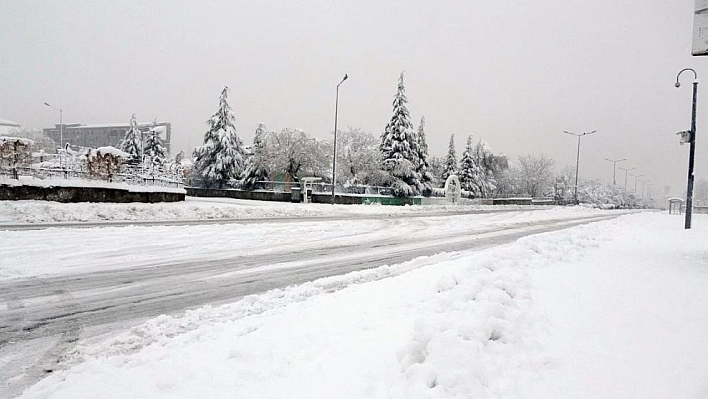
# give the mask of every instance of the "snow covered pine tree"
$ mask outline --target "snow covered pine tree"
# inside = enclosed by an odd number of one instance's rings
[[[163,167],[167,159],[167,153],[166,149],[163,145],[161,139],[159,135],[159,131],[156,130],[156,124],[157,123],[153,122],[153,127],[149,133],[145,144],[144,153],[147,157],[149,157],[153,167],[159,168]]]
[[[419,192],[426,197],[431,195],[433,187],[432,188],[433,177],[428,159],[428,149],[427,140],[425,132],[425,116],[421,117],[421,118],[417,134],[418,164],[417,170],[420,176]]]
[[[407,101],[403,80],[404,76],[403,71],[399,77],[398,90],[393,102],[393,115],[381,137],[380,149],[382,156],[382,167],[391,177],[390,185],[395,196],[402,197],[420,195],[420,175],[417,170],[418,158],[418,142],[411,125],[409,112],[406,107]]]
[[[221,92],[218,111],[208,120],[209,130],[205,133],[203,145],[195,149],[193,153],[195,159],[194,164],[194,170],[201,180],[204,187],[224,187],[231,181],[240,177],[244,168],[245,151],[241,140],[236,133],[235,126],[235,116],[227,101],[228,85]]]
[[[250,155],[246,159],[243,181],[244,187],[249,190],[256,188],[258,181],[267,181],[269,178],[269,172],[267,164],[266,142],[267,136],[266,128],[263,123],[259,123],[256,130]]]
[[[443,187],[449,176],[458,174],[458,162],[456,156],[456,151],[455,147],[454,134],[452,134],[450,138],[448,152],[445,159],[444,171],[441,177],[442,179]]]
[[[476,185],[478,170],[473,155],[474,151],[472,135],[469,135],[466,144],[465,150],[460,161],[459,174],[458,176],[460,181],[461,187],[463,190],[468,191],[471,196],[475,197],[480,194]]]
[[[138,127],[135,114],[133,114],[130,121],[130,127],[126,132],[124,138],[119,145],[119,149],[129,155],[127,163],[134,166],[139,164],[141,159],[141,141],[140,137],[141,133]]]

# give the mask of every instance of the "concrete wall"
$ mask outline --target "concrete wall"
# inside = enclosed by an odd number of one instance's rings
[[[55,187],[21,186],[0,185],[0,200],[41,200],[54,201],[66,203],[75,202],[110,202],[119,203],[142,202],[148,203],[165,202],[173,202],[184,201],[185,197],[184,193],[160,192],[135,192],[122,189],[94,187]]]

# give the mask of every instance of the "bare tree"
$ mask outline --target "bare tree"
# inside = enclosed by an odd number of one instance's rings
[[[268,160],[268,169],[273,173],[282,173],[289,174],[292,178],[297,179],[302,175],[316,176],[326,178],[331,164],[331,155],[328,151],[331,147],[312,138],[300,129],[284,128],[281,132],[268,135],[265,152]]]
[[[364,131],[359,128],[355,128],[349,127],[347,131],[338,131],[338,165],[342,165],[338,169],[338,175],[337,180],[349,184],[371,184],[381,172],[380,161],[380,153],[378,147],[378,139],[372,134]]]
[[[544,155],[537,156],[530,154],[525,156],[520,156],[518,160],[519,164],[518,170],[520,187],[524,193],[532,197],[538,197],[552,192],[552,187],[554,179],[554,161]]]

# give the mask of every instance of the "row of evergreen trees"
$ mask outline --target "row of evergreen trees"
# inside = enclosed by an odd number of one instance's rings
[[[293,141],[307,141],[304,132],[285,129],[281,134],[266,131],[264,124],[259,124],[250,151],[246,150],[235,129],[235,116],[227,100],[228,86],[221,91],[218,110],[208,121],[209,126],[202,145],[194,150],[194,175],[205,187],[223,187],[237,179],[247,188],[253,188],[258,181],[268,180],[272,172],[291,173],[295,179],[302,162],[293,158],[297,149]],[[397,91],[392,104],[393,114],[380,137],[377,157],[367,157],[368,161],[378,163],[377,172],[369,170],[365,175],[371,177],[374,183],[391,187],[395,196],[430,195],[439,176],[434,176],[429,157],[425,129],[425,117],[421,118],[419,126],[416,130],[411,122],[404,82],[404,73],[400,74]],[[451,139],[442,179],[443,184],[450,174],[457,174],[464,189],[476,196],[490,195],[496,188],[496,175],[508,167],[506,157],[494,155],[488,145],[482,141],[473,146],[471,135],[459,164],[456,159],[453,134]],[[287,154],[274,154],[274,147],[282,147],[279,152],[291,152]],[[286,159],[280,162],[274,159],[279,156]],[[323,173],[322,178],[330,178]]]
[[[129,128],[126,132],[124,138],[119,146],[119,149],[129,154],[128,165],[138,165],[145,159],[152,163],[153,166],[162,167],[167,161],[168,153],[162,142],[159,134],[154,127],[155,123],[153,123],[153,127],[148,133],[144,146],[141,143],[141,133],[137,123],[135,113],[131,118]]]

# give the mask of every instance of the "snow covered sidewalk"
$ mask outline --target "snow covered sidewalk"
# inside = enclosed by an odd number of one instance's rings
[[[74,367],[54,373],[24,393],[25,398],[145,397],[149,398],[235,397],[254,398],[627,398],[706,397],[708,386],[708,218],[696,214],[693,230],[684,231],[679,217],[648,212],[527,238],[505,246],[469,254],[442,254],[397,265],[358,272],[246,298],[237,303],[216,308],[205,307],[176,318],[162,316],[117,337],[99,342],[82,342],[77,348]],[[414,270],[392,278],[377,279],[409,268]]]

